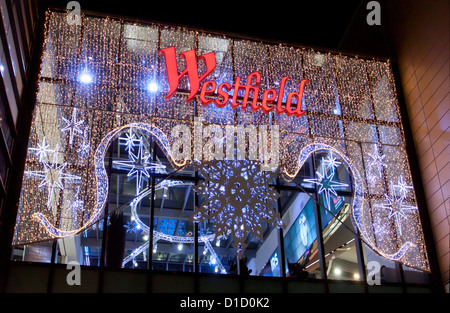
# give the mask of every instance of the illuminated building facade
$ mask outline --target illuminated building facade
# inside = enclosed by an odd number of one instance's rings
[[[203,292],[220,284],[221,291],[264,291],[295,292],[308,290],[331,292],[342,289],[364,292],[377,289],[386,291],[429,290],[434,288],[429,254],[432,249],[423,234],[423,226],[407,149],[401,110],[392,65],[388,59],[368,58],[206,32],[193,29],[83,13],[79,23],[68,23],[68,13],[57,10],[46,11],[36,101],[32,117],[12,242],[13,250],[7,289],[19,288],[21,271],[33,270],[45,279],[31,287],[39,291],[65,291],[71,288],[97,292],[128,290],[146,292]],[[72,261],[82,265],[82,277],[90,282],[77,287],[66,286],[66,265]],[[109,283],[119,278],[123,284]]]

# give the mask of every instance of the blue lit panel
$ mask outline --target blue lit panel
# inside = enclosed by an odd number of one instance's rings
[[[175,232],[177,221],[178,220],[161,218],[160,222],[159,223],[158,231],[159,231],[165,234],[173,236],[175,233]]]
[[[316,229],[314,213],[314,204],[312,199],[310,199],[302,210],[290,229],[284,238],[284,245],[286,256],[287,262],[292,263],[297,262],[303,255],[316,239]]]

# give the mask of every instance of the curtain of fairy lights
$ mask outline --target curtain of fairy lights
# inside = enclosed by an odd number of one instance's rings
[[[422,270],[429,270],[417,205],[408,163],[393,78],[389,62],[365,59],[315,51],[311,49],[290,47],[206,34],[181,28],[135,23],[117,19],[83,16],[81,25],[68,25],[66,14],[48,11],[36,109],[34,113],[13,244],[20,245],[79,234],[101,218],[107,190],[102,165],[109,144],[126,125],[132,124],[156,136],[168,155],[173,141],[171,130],[175,125],[185,124],[193,131],[195,122],[218,125],[224,129],[226,125],[267,125],[279,127],[279,171],[285,180],[293,179],[308,156],[314,151],[331,150],[344,160],[354,179],[353,221],[363,241],[382,256]],[[195,48],[198,55],[214,51],[218,65],[208,79],[232,84],[238,75],[244,83],[249,74],[256,71],[261,74],[260,95],[269,88],[278,89],[283,76],[290,76],[283,102],[288,92],[297,90],[301,79],[309,79],[302,105],[308,113],[300,118],[241,109],[219,108],[212,104],[203,107],[195,101],[185,104],[189,82],[186,75],[181,79],[178,92],[168,100],[164,99],[169,89],[163,58],[157,51],[174,45],[177,53]],[[178,57],[178,69],[184,68],[184,60]],[[175,168],[183,165],[169,158]],[[199,72],[205,71],[203,63],[199,61]]]

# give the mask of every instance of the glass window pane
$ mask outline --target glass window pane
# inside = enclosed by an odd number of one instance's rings
[[[392,75],[390,72],[389,64],[377,61],[369,61],[366,61],[366,63],[369,81],[374,103],[375,111],[377,120],[393,122],[399,122],[398,113],[398,104],[394,92],[394,84],[392,80]]]
[[[47,44],[45,48],[43,64],[41,72],[42,77],[58,79],[67,79],[73,81],[77,78],[76,67],[78,63],[78,57],[81,32],[81,25],[69,25],[67,22],[67,15],[53,12],[49,21],[49,29],[53,30],[57,29],[59,31],[49,31],[47,37]]]
[[[342,125],[342,121],[330,118],[324,117],[311,117],[310,120],[312,132],[315,136],[333,138],[342,139],[344,138],[344,134]]]
[[[365,63],[363,60],[356,58],[352,58],[344,56],[335,56],[336,68],[340,102],[342,106],[342,111],[344,116],[359,117],[359,118],[374,119],[374,115],[367,77]]]
[[[385,155],[380,148],[378,144],[374,144],[362,143],[361,145],[362,149],[365,168],[365,173],[368,185],[368,189],[369,193],[381,195],[385,192],[385,173],[387,165],[387,160]]]
[[[119,86],[141,89],[148,89],[151,82],[158,84],[156,80],[156,74],[158,42],[158,28],[154,27],[128,24],[124,24],[123,35],[121,45],[120,58],[122,66],[120,75]]]
[[[77,68],[76,78],[83,83],[81,75],[85,73],[91,76],[93,84],[112,85],[117,84],[118,74],[118,68],[116,64],[118,60],[120,43],[120,31],[121,27],[119,21],[109,21],[102,19],[86,17],[84,25],[80,54],[78,58],[79,62]]]
[[[346,138],[350,140],[353,140],[361,142],[377,142],[377,138],[378,138],[376,131],[376,126],[374,125],[363,123],[351,122],[347,122],[346,125]]]
[[[169,28],[162,28],[161,31],[160,45],[160,49],[163,49],[174,46],[177,54],[193,49],[194,49],[195,45],[195,34],[194,32],[181,29]],[[169,90],[169,84],[167,78],[167,74],[165,65],[164,56],[159,55],[159,62],[160,66],[159,70],[160,84],[158,84],[158,88],[165,96]],[[186,75],[179,80],[179,84],[178,89],[183,90],[189,89],[189,81]],[[177,66],[180,72],[186,67],[185,64],[184,58],[180,57],[182,58],[177,58]]]
[[[216,61],[217,64],[213,74],[209,75],[205,80],[212,80],[216,82],[216,94],[220,83],[226,83],[232,84],[233,78],[232,40],[227,38],[204,35],[198,35],[198,55],[213,52],[215,53]],[[234,122],[235,110],[230,107],[231,99],[224,108],[218,108],[213,102],[206,106],[201,105],[197,105],[198,112],[205,122],[225,124],[230,122]],[[204,73],[206,70],[204,62],[199,62],[199,73]],[[230,90],[229,94],[232,95],[233,90]]]
[[[317,235],[314,212],[314,201],[307,194],[295,192],[291,195],[288,201],[283,208],[283,220],[287,226],[284,232],[284,247],[286,260],[287,264],[286,269],[287,276],[299,279],[311,279],[320,278],[320,265],[318,260]]]
[[[361,280],[362,278],[359,272],[357,255],[355,241],[355,230],[354,230],[350,215],[351,197],[343,197],[345,202],[339,211],[331,212],[327,212],[321,216],[325,221],[329,221],[325,228],[323,230],[323,236],[325,252],[325,257],[327,264],[327,276],[329,279],[344,280]]]
[[[401,129],[397,127],[385,126],[379,125],[378,127],[380,135],[380,142],[384,144],[397,145],[402,145],[403,143]]]
[[[25,262],[51,263],[52,251],[53,241],[45,241],[47,242],[36,243],[24,246],[23,251],[23,255],[22,260]]]
[[[308,110],[317,112],[341,115],[341,106],[337,92],[336,79],[336,75],[334,59],[331,55],[312,51],[306,51],[303,53],[304,59],[305,78],[310,79],[306,89],[306,101]]]

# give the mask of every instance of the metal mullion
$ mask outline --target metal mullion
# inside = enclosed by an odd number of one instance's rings
[[[20,32],[19,33],[20,37],[20,41],[21,41],[25,58],[25,66],[27,66],[29,61],[31,57],[29,47],[26,36],[24,21],[24,18],[22,10],[22,1],[16,1],[15,3],[16,13],[17,13]]]
[[[199,245],[198,240],[199,242],[199,224],[198,222],[194,222],[194,259],[193,257],[194,266],[193,271],[194,269],[194,292],[198,294],[199,288],[199,273],[200,269],[199,258],[199,252],[198,254]],[[198,207],[199,203],[199,198],[197,193],[195,191],[194,202],[194,208]],[[198,171],[195,172],[195,177],[198,182]]]
[[[148,272],[147,279],[147,291],[152,293],[153,273],[153,256],[154,236],[153,237],[154,229],[154,224],[155,198],[155,190],[156,180],[153,171],[150,175],[151,194],[150,203],[149,231],[149,236],[148,259],[148,263],[147,268]],[[154,160],[156,157],[156,142],[154,136],[152,136],[152,159]]]
[[[102,244],[101,257],[100,261],[99,282],[99,292],[100,294],[103,290],[104,281],[105,260],[108,236],[108,232],[109,200],[109,190],[108,193],[108,200],[106,203],[104,211],[103,229]],[[109,178],[108,177],[109,182],[108,186],[111,186],[112,172],[113,157],[114,145],[110,143],[110,151],[109,155],[110,155],[108,170]],[[78,53],[78,63],[79,65],[81,55],[82,45],[82,36],[84,28],[85,20],[83,16],[81,32],[80,45]],[[123,23],[122,21],[121,26],[119,42],[119,59],[120,61],[121,45],[121,40],[123,32]],[[76,87],[74,90],[74,96],[75,94]],[[117,79],[119,79],[119,74],[118,77]]]
[[[8,68],[8,74],[10,75],[7,75],[11,82],[12,89],[14,96],[16,104],[19,110],[22,106],[21,98],[19,94],[16,82],[16,77],[14,74],[12,62],[12,57],[8,48],[8,42],[6,32],[6,30],[3,23],[0,23],[0,41],[2,44],[4,53]],[[14,78],[14,82],[13,80],[12,78]]]
[[[320,199],[318,195],[317,186],[316,184],[316,191],[314,194],[314,208],[316,228],[317,240],[318,251],[319,255],[318,256],[321,272],[321,277],[325,282],[325,289],[328,293],[328,286],[327,269],[325,255],[323,238],[322,229],[322,224],[320,212]],[[312,156],[312,172],[315,173],[316,171],[315,152],[310,156]]]
[[[52,292],[53,286],[53,281],[54,273],[55,263],[58,263],[54,260],[57,258],[58,240],[59,239],[54,238],[52,241],[52,250],[50,264],[48,277],[47,286],[47,293],[48,293]]]
[[[11,167],[13,164],[11,157],[11,151],[9,147],[8,146],[7,141],[4,134],[3,130],[0,126],[0,147],[2,151],[5,151],[7,152],[5,153],[2,152],[2,156],[3,155],[5,160],[7,161],[6,168]],[[6,153],[6,157],[5,156]]]
[[[105,265],[106,251],[108,236],[108,227],[109,205],[109,191],[108,193],[107,200],[104,208],[103,219],[103,229],[101,249],[99,272],[98,292],[102,294],[103,288],[103,282]],[[113,145],[110,145],[109,158],[108,172],[109,176],[108,181],[109,179],[109,187],[111,184],[111,173],[113,153]]]
[[[0,101],[4,103],[8,103],[9,104],[3,106],[5,110],[6,114],[6,121],[9,128],[11,132],[12,138],[16,138],[18,134],[18,131],[14,122],[13,116],[11,110],[6,92],[6,88],[3,79],[0,79],[0,97],[1,97]]]
[[[281,274],[283,285],[283,292],[287,292],[286,271],[286,259],[284,247],[284,237],[283,230],[282,228],[278,228],[278,249],[280,256],[279,258],[281,266]],[[282,215],[282,210],[280,198],[281,198],[281,193],[279,197],[277,199],[277,208],[279,215],[280,213],[280,219]],[[279,186],[279,180],[277,177],[277,182]],[[280,193],[280,191],[277,187],[277,192]]]
[[[121,19],[127,22],[133,23],[137,23],[148,26],[152,26],[159,25],[163,27],[168,27],[172,28],[181,27],[186,30],[201,33],[208,35],[214,35],[220,37],[225,36],[231,38],[235,38],[240,40],[257,41],[264,44],[268,44],[277,45],[282,44],[289,47],[314,49],[312,50],[323,53],[339,54],[351,57],[358,57],[359,59],[376,60],[385,62],[387,58],[371,56],[359,53],[352,53],[348,51],[345,52],[334,49],[328,49],[321,47],[299,45],[299,43],[274,40],[255,36],[239,34],[225,31],[216,31],[204,29],[197,27],[188,26],[174,23],[168,23],[133,17],[126,17],[115,14],[91,11],[89,10],[83,10],[84,15],[98,18],[100,17],[114,19]],[[51,11],[54,12],[67,13],[66,9],[55,7],[51,7]]]
[[[20,75],[21,75],[22,83],[25,85],[27,78],[25,70],[25,66],[21,51],[22,51],[22,47],[19,42],[17,29],[16,27],[14,15],[11,0],[7,1],[6,0],[7,9],[7,13],[9,17],[11,30],[16,52],[18,59]]]
[[[30,38],[33,38],[34,36],[34,31],[32,23],[33,20],[31,16],[31,8],[25,5],[26,6],[21,7],[25,13],[25,20],[29,22],[26,23],[26,27]],[[18,2],[20,2],[19,0]]]

